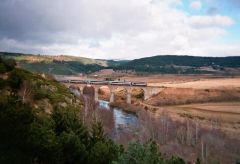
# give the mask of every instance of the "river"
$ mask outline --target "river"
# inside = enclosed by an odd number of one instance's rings
[[[139,123],[138,116],[136,114],[123,111],[121,108],[117,108],[117,107],[112,108],[109,106],[109,102],[101,100],[99,100],[99,110],[112,110],[113,114],[113,118],[114,122],[115,131],[124,131],[122,130],[132,131],[133,133],[134,129],[137,129],[139,125]]]

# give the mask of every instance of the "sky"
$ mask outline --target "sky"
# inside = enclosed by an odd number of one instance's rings
[[[99,59],[132,59],[158,55],[182,55],[205,56],[240,56],[240,0],[0,0],[0,51],[40,54],[55,55],[69,55],[80,56]]]

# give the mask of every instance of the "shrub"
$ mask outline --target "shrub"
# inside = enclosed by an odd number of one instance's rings
[[[19,89],[23,80],[22,79],[21,74],[19,74],[17,70],[13,70],[10,74],[8,80],[9,86],[14,90]]]
[[[48,91],[45,90],[40,88],[36,88],[35,87],[34,91],[33,95],[34,93],[33,98],[35,100],[39,100],[43,99],[48,98],[50,97]]]

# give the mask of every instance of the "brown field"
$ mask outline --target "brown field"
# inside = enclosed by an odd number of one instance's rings
[[[221,78],[211,79],[205,78],[207,79],[201,79],[189,81],[176,81],[162,82],[150,83],[147,85],[152,86],[163,86],[168,87],[183,88],[187,88],[204,89],[208,89],[225,88],[236,88],[240,87],[240,78]]]
[[[240,87],[240,77],[237,76],[233,77],[220,76],[208,75],[157,75],[141,76],[137,76],[131,75],[133,76],[125,76],[120,78],[123,79],[130,81],[140,81],[147,82],[149,87],[150,86],[160,86],[182,88],[187,88],[206,89],[212,89],[226,87]]]
[[[171,118],[176,121],[183,120],[186,118],[192,119],[193,120],[197,120],[203,124],[207,127],[210,127],[212,121],[218,121],[220,124],[220,128],[224,131],[230,136],[236,138],[240,137],[240,102],[224,102],[222,103],[210,103],[198,104],[180,105],[172,106],[160,107],[156,108],[155,106],[155,111],[153,112],[155,117],[159,117],[162,113],[164,110],[164,112],[168,112]],[[151,108],[150,106],[147,107]]]
[[[231,76],[213,75],[208,74],[196,75],[181,75],[163,74],[154,75],[150,74],[146,74],[148,75],[127,75],[120,77],[123,79],[133,81],[144,81],[150,83],[167,82],[176,81],[174,82],[187,81],[193,81],[203,79],[213,79],[230,78],[240,78],[239,76]]]

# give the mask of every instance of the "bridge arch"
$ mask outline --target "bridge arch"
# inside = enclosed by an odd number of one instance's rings
[[[87,86],[83,87],[83,94],[86,95],[90,96],[91,97],[95,97],[95,90],[94,86],[89,85],[85,85]]]
[[[101,85],[97,84],[76,84],[66,83],[68,84],[64,84],[70,89],[70,92],[72,88],[73,89],[77,90],[80,94],[87,94],[95,97],[95,101],[98,101],[99,91],[99,87],[100,89],[103,87],[107,88],[109,94],[105,100],[107,100],[111,102],[114,102],[117,96],[116,95],[117,88],[121,88],[123,89],[125,94],[122,94],[125,96],[121,99],[124,101],[128,103],[132,103],[131,102],[136,100],[136,96],[138,100],[145,100],[154,95],[158,93],[165,88],[161,87],[157,87],[133,86],[124,86],[105,84]],[[134,93],[137,90],[142,94],[138,95],[134,94]],[[89,88],[93,88],[91,89],[89,91]],[[88,88],[87,90],[85,89]],[[100,98],[101,100],[101,95]]]
[[[104,85],[99,87],[97,93],[98,91],[98,98],[102,100],[109,101],[110,101],[111,93],[111,89],[108,85]]]
[[[133,101],[144,100],[145,94],[145,90],[143,88],[139,87],[133,87],[130,92],[131,92],[131,97]]]
[[[100,99],[107,101],[108,101],[111,103],[118,101],[121,102],[126,102],[131,105],[132,101],[140,100],[144,100],[145,99],[146,89],[145,89],[141,87],[121,86],[104,85],[100,86],[96,85],[86,85],[83,90],[83,94],[87,94],[95,97],[95,101],[97,101]],[[102,92],[107,92],[106,96],[105,94],[104,96]],[[89,87],[88,91],[85,91],[87,87],[88,89]],[[91,88],[93,89],[90,89]]]
[[[80,87],[79,87],[76,85],[71,85],[67,88],[69,88],[70,92],[74,94],[75,96],[80,97],[81,93],[81,91]]]

